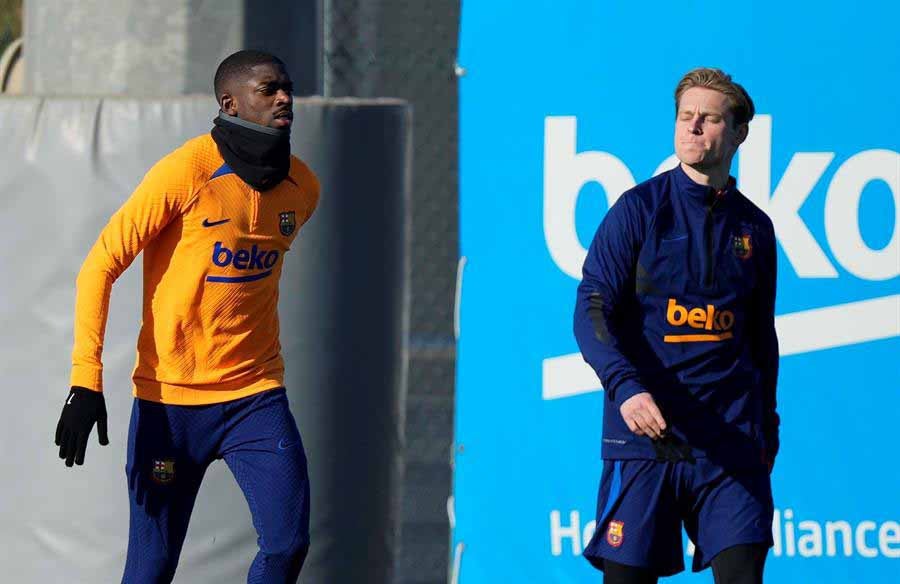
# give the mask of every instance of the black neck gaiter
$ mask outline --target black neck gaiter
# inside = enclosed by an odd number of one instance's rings
[[[218,117],[214,119],[214,127],[211,134],[226,164],[245,182],[258,191],[269,190],[281,182],[288,174],[290,166],[290,129],[271,128],[252,123],[226,114],[220,111]]]

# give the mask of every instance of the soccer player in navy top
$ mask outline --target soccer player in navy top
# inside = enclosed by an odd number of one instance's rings
[[[760,584],[771,537],[773,506],[770,475],[779,445],[775,393],[778,368],[778,347],[774,324],[776,277],[776,244],[771,220],[737,190],[728,170],[736,150],[747,137],[755,106],[746,91],[721,70],[704,68],[688,72],[676,86],[675,152],[681,164],[623,193],[602,221],[589,249],[577,295],[573,329],[582,353],[599,377],[605,390],[602,448],[604,464],[598,495],[596,531],[583,555],[604,574],[605,584],[644,584],[684,570],[682,525],[695,545],[694,572],[712,566],[716,584]]]

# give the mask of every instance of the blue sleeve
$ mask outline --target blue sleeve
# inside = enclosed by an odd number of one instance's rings
[[[634,300],[636,264],[642,244],[645,221],[636,196],[626,193],[611,208],[599,227],[589,249],[583,268],[583,279],[578,287],[574,319],[574,333],[583,357],[599,377],[609,399],[613,401],[618,409],[624,401],[636,394],[647,391],[641,382],[636,368],[623,354],[623,324],[620,317],[629,312]]]
[[[778,433],[780,421],[777,411],[776,389],[779,366],[779,350],[775,324],[775,308],[777,273],[777,257],[775,236],[771,221],[767,219],[765,236],[762,242],[760,279],[755,293],[754,314],[750,315],[750,321],[753,325],[751,345],[755,365],[760,373],[760,386],[763,398],[763,428],[768,456],[773,460],[779,448],[779,440]]]

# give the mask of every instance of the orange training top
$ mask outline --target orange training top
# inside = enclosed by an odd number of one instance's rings
[[[190,140],[154,165],[129,199],[110,219],[82,265],[77,281],[71,384],[102,392],[102,347],[112,284],[140,252],[144,252],[142,324],[137,345],[137,361],[133,376],[135,397],[158,402],[187,405],[225,402],[283,385],[284,366],[280,351],[277,309],[279,283],[284,257],[299,228],[310,218],[319,200],[319,183],[306,164],[292,156],[289,175],[273,189],[260,193],[241,180],[224,162],[210,134]]]

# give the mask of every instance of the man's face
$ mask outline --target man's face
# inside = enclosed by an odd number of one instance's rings
[[[676,155],[683,163],[702,171],[718,170],[729,167],[734,153],[747,136],[748,124],[742,124],[735,129],[726,96],[718,91],[701,87],[693,87],[682,93],[676,118],[674,142]]]
[[[268,63],[254,66],[249,75],[234,83],[229,92],[222,97],[222,110],[227,114],[238,117],[246,121],[274,128],[287,128],[291,126],[293,118],[292,105],[292,83],[288,74],[280,65]]]

